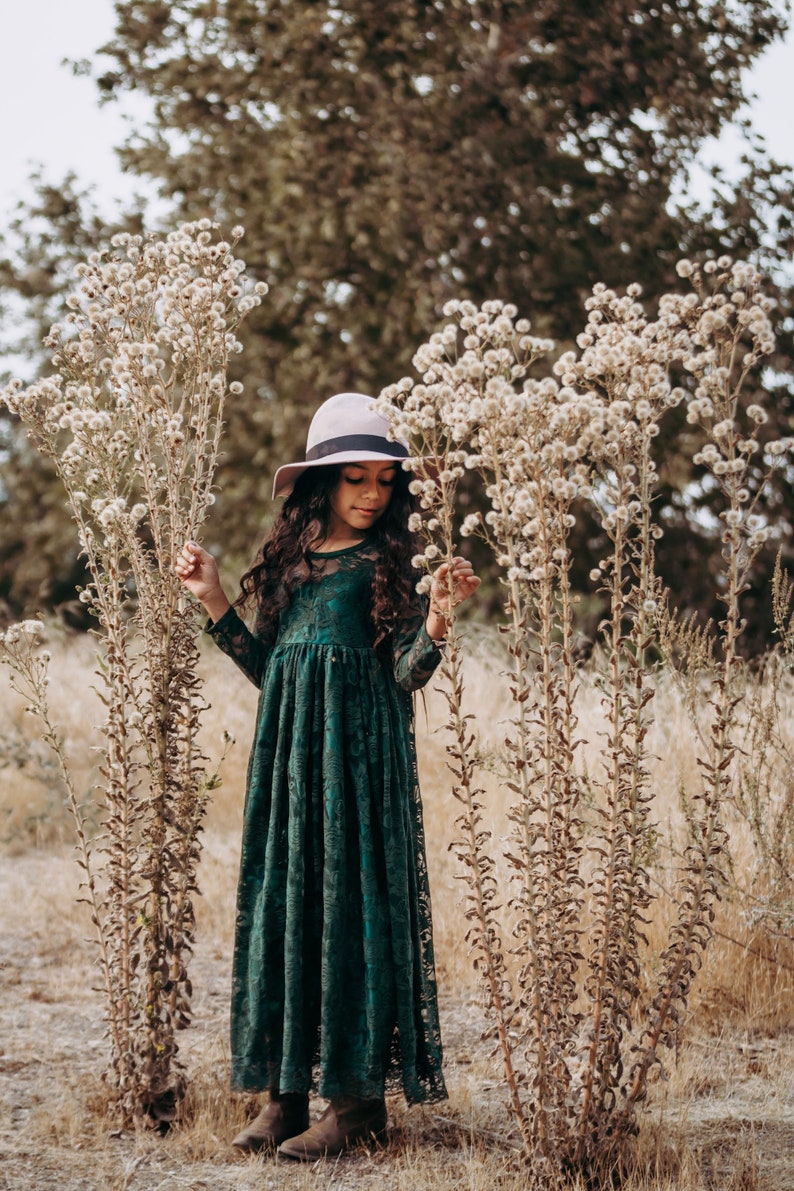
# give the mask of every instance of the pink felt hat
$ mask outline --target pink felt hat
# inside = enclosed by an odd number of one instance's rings
[[[308,431],[305,461],[284,465],[278,469],[274,478],[273,494],[275,498],[289,495],[297,478],[306,470],[313,467],[358,462],[398,461],[409,457],[409,448],[405,442],[388,438],[390,423],[373,409],[373,397],[357,393],[340,393],[329,398],[320,406],[313,418]]]

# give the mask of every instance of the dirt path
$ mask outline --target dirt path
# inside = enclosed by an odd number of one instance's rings
[[[405,1111],[395,1099],[389,1147],[377,1154],[362,1153],[310,1170],[237,1155],[228,1144],[251,1104],[226,1092],[229,957],[218,934],[201,939],[192,972],[196,992],[194,1025],[184,1036],[183,1055],[192,1079],[193,1100],[191,1125],[164,1138],[120,1132],[93,1108],[101,1098],[100,1076],[105,1055],[100,995],[94,992],[93,944],[84,941],[85,924],[74,905],[75,870],[71,858],[33,855],[0,859],[0,1189],[11,1191],[147,1191],[333,1188],[361,1191],[364,1186],[386,1191],[520,1186],[520,1177],[510,1171],[509,1129],[497,1076],[478,1037],[477,1010],[466,997],[447,997],[442,1006],[451,1099],[448,1107]],[[644,1126],[645,1134],[656,1135],[659,1170],[665,1190],[790,1191],[794,1188],[794,1037],[754,1038],[747,1035],[699,1039],[688,1044],[686,1079],[671,1077],[662,1128],[655,1124],[660,1115],[659,1097]],[[467,1134],[466,1121],[475,1121],[479,1134]]]
[[[232,1096],[227,1089],[228,1056],[229,956],[212,936],[201,940],[191,967],[195,990],[193,1027],[182,1036],[182,1054],[193,1084],[193,1120],[188,1128],[164,1138],[114,1129],[96,1106],[102,1102],[101,1074],[106,1056],[101,994],[91,989],[97,981],[93,943],[82,938],[87,925],[74,904],[75,870],[70,858],[29,855],[3,858],[0,867],[0,1106],[0,1190],[9,1191],[172,1191],[185,1188],[296,1188],[326,1186],[360,1188],[363,1180],[377,1171],[379,1189],[411,1187],[404,1160],[412,1132],[421,1132],[423,1144],[444,1142],[452,1162],[465,1162],[459,1132],[435,1120],[433,1113],[391,1106],[391,1144],[385,1152],[371,1155],[363,1152],[321,1172],[238,1155],[228,1141],[241,1126],[254,1103],[248,1096]],[[449,1034],[463,1040],[466,1032],[455,1019],[464,1010],[451,1004],[444,1013]],[[470,1048],[461,1040],[455,1065],[467,1074],[473,1063]],[[499,1088],[492,1083],[488,1092],[497,1115],[501,1112]]]

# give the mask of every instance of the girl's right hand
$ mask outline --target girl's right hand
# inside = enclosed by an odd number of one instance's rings
[[[189,541],[184,546],[174,565],[175,572],[183,584],[202,604],[212,620],[217,621],[229,608],[230,602],[221,585],[217,565],[213,556],[196,543]]]

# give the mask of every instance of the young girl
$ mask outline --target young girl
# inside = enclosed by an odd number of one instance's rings
[[[273,494],[287,499],[233,607],[221,586],[213,557],[194,543],[186,544],[175,570],[210,616],[209,633],[261,690],[245,805],[232,992],[232,1087],[268,1093],[263,1110],[232,1143],[243,1150],[277,1149],[280,1156],[307,1161],[341,1152],[357,1140],[386,1136],[385,1084],[398,1079],[409,1103],[445,1098],[433,955],[429,892],[412,728],[412,693],[427,683],[440,660],[451,587],[455,604],[470,596],[480,582],[461,558],[436,569],[426,609],[415,594],[414,541],[406,526],[413,503],[401,462],[409,450],[388,437],[388,423],[373,410],[371,397],[345,393],[326,400],[310,424],[305,461],[278,469]],[[309,1126],[308,1093],[317,1072],[319,1093],[331,1102],[322,1117]],[[249,632],[236,608],[255,605],[255,629]]]

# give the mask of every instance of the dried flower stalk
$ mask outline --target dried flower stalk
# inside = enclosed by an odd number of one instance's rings
[[[770,532],[756,513],[768,472],[792,446],[788,441],[764,444],[766,466],[750,494],[746,472],[764,414],[757,404],[743,409],[745,380],[772,345],[767,305],[752,267],[722,259],[699,270],[685,261],[680,271],[693,279],[694,293],[665,295],[655,321],[648,318],[635,285],[623,296],[597,285],[577,347],[554,362],[552,376],[536,379],[537,363],[553,346],[532,337],[513,306],[449,303],[450,322],[414,358],[422,380],[405,379],[381,395],[399,435],[412,438],[426,547],[419,566],[455,552],[455,487],[467,468],[482,476],[487,511],[466,515],[459,530],[488,542],[501,572],[510,670],[505,676],[513,706],[504,744],[504,782],[514,795],[505,852],[510,877],[500,886],[492,834],[482,827],[482,791],[477,788],[476,720],[464,710],[457,630],[446,672],[455,793],[466,806],[456,847],[466,869],[468,938],[490,1003],[513,1114],[536,1185],[553,1186],[572,1171],[597,1178],[629,1159],[638,1106],[663,1047],[671,1043],[711,932],[711,920],[724,876],[724,805],[735,783],[739,601],[748,566]],[[690,793],[692,835],[673,897],[681,909],[662,954],[650,956],[644,930],[655,896],[647,868],[656,833],[646,740],[652,717],[655,660],[675,620],[654,570],[660,529],[654,518],[655,444],[661,419],[682,400],[708,440],[695,460],[710,469],[724,498],[725,615],[716,635],[721,655],[708,698],[709,722],[701,729],[700,785]],[[577,626],[569,582],[571,529],[580,503],[589,502],[612,547],[591,577],[610,602],[599,649],[606,662],[599,678],[606,726],[599,770],[587,783],[594,808],[586,813],[577,756],[577,675],[573,654]],[[674,388],[669,376],[674,365],[691,373],[691,384]],[[638,1008],[640,985],[657,982],[649,1008]],[[713,656],[714,645],[685,644],[693,657]],[[512,938],[507,958],[501,941]]]
[[[89,842],[74,797],[70,797],[94,925],[98,933],[111,1051],[107,1080],[115,1100],[127,1117],[166,1127],[185,1091],[185,1076],[177,1057],[176,1031],[189,1023],[191,987],[187,969],[194,938],[194,897],[202,820],[212,779],[196,739],[204,704],[199,687],[196,610],[185,598],[172,566],[184,540],[198,536],[213,499],[212,486],[223,422],[228,357],[240,348],[234,329],[265,289],[244,293],[244,266],[227,242],[214,240],[209,220],[183,226],[162,240],[125,236],[78,268],[79,282],[62,325],[52,328],[48,341],[58,374],[25,389],[16,381],[1,394],[6,408],[21,419],[35,443],[54,463],[66,490],[91,579],[80,597],[97,620],[98,671],[106,717],[97,797],[101,810],[101,835]],[[31,697],[57,750],[56,734],[34,684]]]

